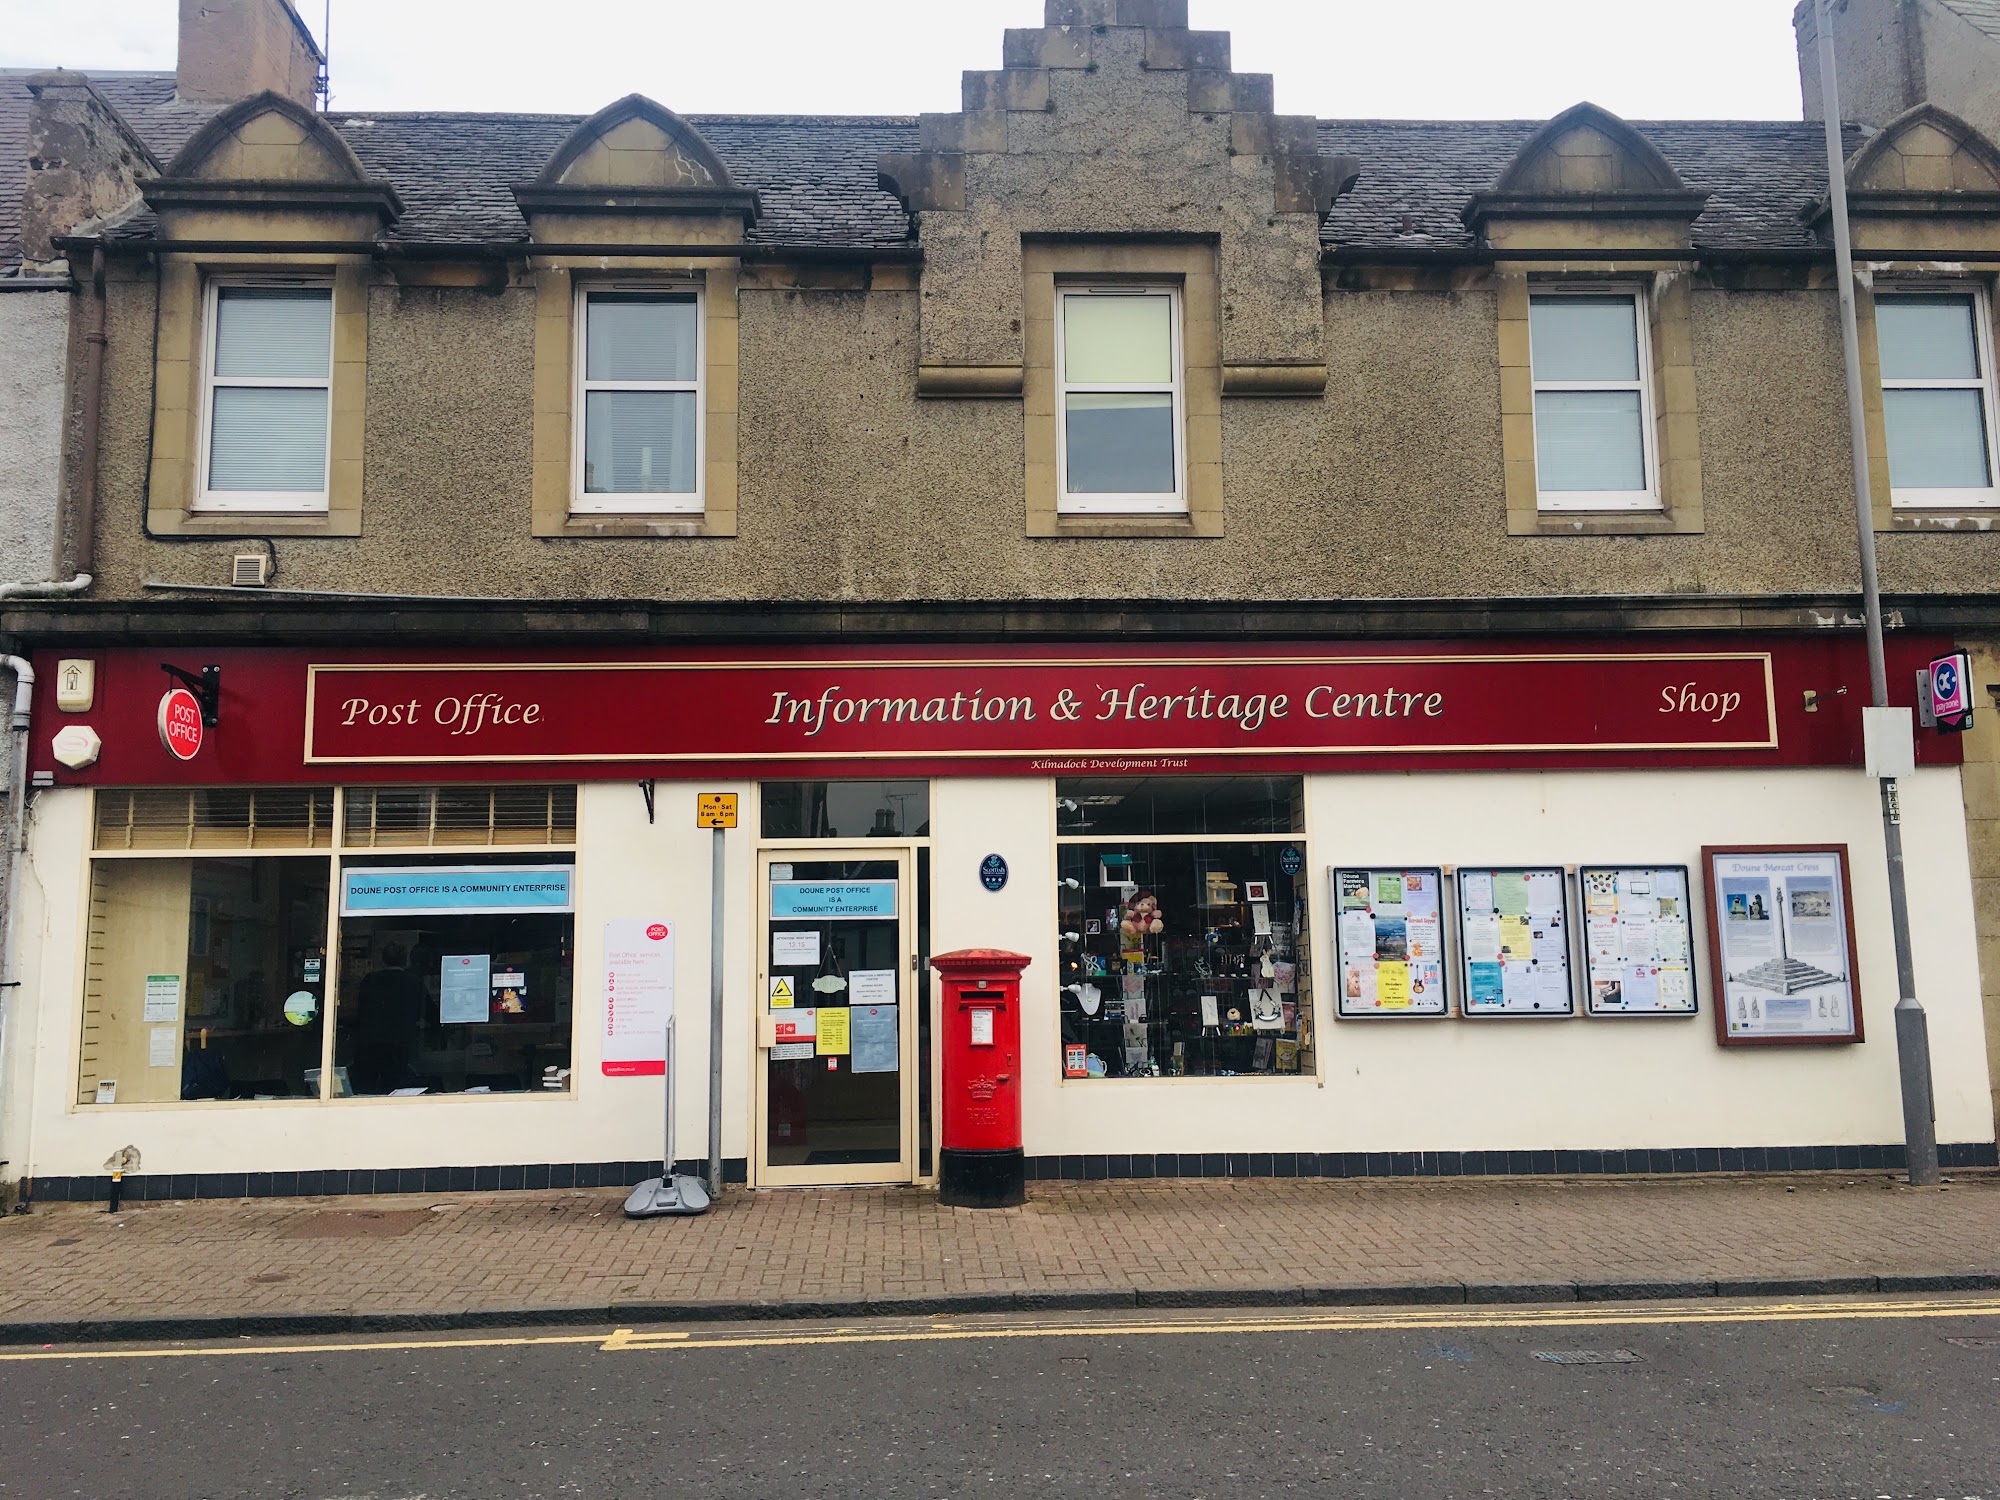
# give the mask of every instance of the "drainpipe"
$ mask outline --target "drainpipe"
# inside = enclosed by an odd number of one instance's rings
[[[0,585],[0,602],[15,599],[27,599],[73,595],[81,592],[93,582],[92,574],[80,573],[69,579],[58,582],[29,582],[5,585]]]
[[[25,808],[28,729],[35,676],[31,663],[16,655],[0,655],[0,671],[13,673],[15,685],[12,712],[4,745],[5,779],[0,788],[0,861],[4,861],[6,883],[0,890],[0,1069],[8,1059],[6,1044],[20,981],[14,977],[13,913],[18,904],[27,832]]]
[[[93,567],[105,349],[108,343],[106,331],[107,309],[104,248],[101,242],[93,246],[88,297],[88,314],[84,338],[84,366],[81,384],[82,407],[79,430],[79,468],[76,485],[72,486],[64,531],[70,565],[68,571],[77,576],[87,576]]]

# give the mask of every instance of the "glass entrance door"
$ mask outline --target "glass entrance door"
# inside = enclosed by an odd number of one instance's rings
[[[922,997],[914,981],[914,906],[909,851],[900,849],[839,850],[818,846],[795,853],[768,850],[759,854],[760,903],[758,1181],[768,1185],[908,1182],[914,1178],[917,1005]]]

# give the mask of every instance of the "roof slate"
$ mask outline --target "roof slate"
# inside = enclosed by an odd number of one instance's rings
[[[1322,154],[1352,153],[1362,161],[1361,179],[1335,206],[1321,230],[1324,244],[1357,248],[1472,248],[1476,241],[1459,216],[1469,196],[1495,181],[1517,151],[1545,121],[1321,121],[1318,140]],[[1711,194],[1690,232],[1696,248],[1809,247],[1817,243],[1799,211],[1827,191],[1823,128],[1816,122],[1726,121],[1633,121],[1632,127],[1656,145],[1690,187]],[[1850,156],[1865,138],[1859,126],[1848,126],[1844,145]]]
[[[523,241],[527,230],[512,197],[512,185],[532,178],[583,117],[570,115],[335,112],[328,117],[368,170],[391,181],[406,204],[395,238],[446,243]],[[876,158],[883,152],[919,149],[916,121],[905,117],[690,116],[744,185],[759,191],[763,211],[749,238],[756,242],[837,247],[890,246],[909,240],[909,221],[898,202],[876,184]],[[1543,121],[1321,121],[1318,142],[1324,154],[1352,153],[1362,161],[1361,178],[1322,226],[1324,244],[1355,249],[1472,249],[1475,241],[1459,217],[1467,198],[1490,184]],[[1692,231],[1697,248],[1805,247],[1816,243],[1799,210],[1825,191],[1822,136],[1818,124],[1762,121],[1635,121],[1691,186],[1711,194]],[[213,111],[174,102],[172,74],[102,74],[91,80],[161,160],[169,160]],[[26,177],[27,73],[0,71],[0,275],[19,268],[19,200]],[[117,218],[107,231],[120,238],[143,237],[156,227],[143,206]],[[1863,132],[1849,127],[1848,150],[1857,149]],[[1978,0],[1999,14],[2000,0]]]

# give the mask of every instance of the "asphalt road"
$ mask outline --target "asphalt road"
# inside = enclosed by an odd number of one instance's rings
[[[0,1497],[178,1500],[182,1497],[756,1497],[1083,1496],[1092,1497],[1625,1497],[2000,1497],[2000,1299],[1955,1302],[1803,1304],[1814,1316],[1695,1303],[1644,1308],[1450,1309],[933,1320],[641,1331],[632,1339],[560,1330],[408,1340],[78,1348],[1,1362]],[[1636,1354],[1623,1363],[1553,1363],[1538,1353]]]

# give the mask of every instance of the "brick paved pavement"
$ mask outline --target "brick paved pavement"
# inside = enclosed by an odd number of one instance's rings
[[[1967,1175],[1945,1190],[1915,1191],[1882,1176],[1680,1181],[1176,1181],[1037,1184],[1026,1208],[995,1211],[949,1210],[914,1188],[733,1192],[706,1218],[629,1223],[620,1213],[623,1190],[402,1197],[134,1203],[118,1217],[84,1204],[53,1204],[0,1222],[0,1326],[17,1341],[41,1325],[138,1318],[282,1318],[304,1314],[433,1315],[448,1319],[540,1310],[546,1315],[669,1316],[691,1304],[822,1303],[1105,1293],[1164,1300],[1181,1290],[1219,1301],[1230,1292],[1455,1284],[1549,1284],[1604,1282],[1698,1282],[1982,1274],[2000,1286],[2000,1178]]]

